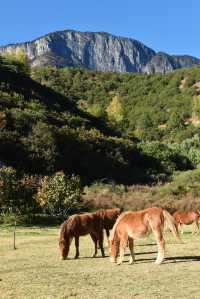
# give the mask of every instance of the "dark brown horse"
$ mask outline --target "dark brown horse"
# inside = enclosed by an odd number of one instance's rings
[[[98,210],[98,211],[102,217],[103,221],[103,228],[104,228],[106,232],[107,237],[108,239],[110,234],[109,232],[113,227],[118,217],[122,211],[122,209],[118,208],[114,208],[110,209],[104,209]]]
[[[198,212],[190,211],[184,212],[176,211],[173,215],[174,218],[177,223],[180,227],[181,233],[183,233],[183,224],[188,225],[193,224],[193,230],[192,234],[198,233],[199,231],[199,222],[200,214]]]
[[[111,237],[109,243],[109,248],[111,260],[112,262],[116,262],[118,253],[120,249],[120,257],[117,264],[121,264],[123,261],[125,246],[126,248],[128,242],[129,247],[131,255],[130,262],[128,263],[133,263],[135,258],[134,257],[134,240],[148,235],[151,230],[155,237],[157,243],[158,249],[158,253],[156,261],[156,264],[160,264],[164,260],[165,246],[165,241],[163,237],[162,230],[165,221],[166,221],[171,231],[176,238],[179,239],[177,228],[175,224],[174,218],[165,210],[156,207],[152,207],[141,211],[133,212],[130,211],[122,213],[118,218],[113,228]]]
[[[59,246],[62,258],[62,259],[66,259],[68,256],[70,245],[73,238],[75,238],[75,243],[76,251],[75,258],[79,258],[79,237],[85,235],[90,234],[91,237],[95,245],[95,251],[92,257],[95,257],[97,253],[97,243],[101,249],[102,257],[106,256],[104,255],[103,241],[103,226],[104,224],[102,216],[102,210],[92,213],[76,214],[71,216],[61,225],[59,242]]]

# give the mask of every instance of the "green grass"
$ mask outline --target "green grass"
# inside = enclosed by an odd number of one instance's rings
[[[134,265],[128,265],[129,256],[125,255],[125,262],[120,266],[111,264],[108,258],[91,258],[93,250],[93,246],[92,242],[88,236],[80,238],[80,252],[81,256],[79,260],[72,259],[74,252],[74,244],[72,244],[70,254],[70,259],[65,261],[61,261],[58,250],[58,228],[17,228],[17,250],[12,250],[12,228],[0,228],[0,299],[11,298],[15,299],[22,298],[137,298],[141,299],[170,298],[199,298],[200,290],[199,284],[200,266],[200,236],[191,236],[190,232],[191,228],[187,226],[187,232],[182,236],[184,244],[177,243],[169,233],[165,234],[165,238],[167,243],[166,261],[160,266],[154,264],[157,249],[153,237],[137,241],[135,247],[136,257],[136,261]]]

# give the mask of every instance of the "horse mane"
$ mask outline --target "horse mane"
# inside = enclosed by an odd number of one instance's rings
[[[109,239],[111,243],[113,242],[116,236],[116,228],[118,224],[121,219],[122,217],[123,219],[123,216],[129,213],[129,211],[125,211],[127,212],[122,212],[124,213],[120,214],[115,223],[111,232],[110,238]]]
[[[95,214],[101,218],[103,221],[104,219],[106,214],[106,210],[104,209],[100,209],[95,212],[93,213]]]
[[[76,225],[79,219],[77,214],[75,214],[71,216],[61,225],[60,234],[59,242],[62,243],[60,242],[65,242],[67,237],[71,236],[75,230]]]

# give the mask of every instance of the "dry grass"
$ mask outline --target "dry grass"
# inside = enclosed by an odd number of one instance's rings
[[[164,264],[157,266],[154,262],[157,250],[152,237],[137,242],[135,248],[137,262],[133,265],[128,265],[128,256],[126,256],[124,265],[117,266],[110,263],[108,257],[104,258],[90,258],[93,250],[93,246],[89,237],[82,237],[80,244],[81,258],[77,260],[70,259],[65,261],[60,260],[57,247],[58,229],[56,228],[41,229],[37,228],[18,228],[17,235],[17,251],[12,250],[12,233],[10,230],[1,228],[0,235],[0,299],[11,298],[15,299],[22,298],[116,298],[137,298],[142,299],[146,298],[150,299],[161,298],[199,298],[200,248],[200,236],[192,236],[188,232],[184,234],[183,239],[184,244],[178,244],[168,233],[166,236],[167,244],[167,256]],[[70,258],[74,255],[74,247],[72,243],[72,249],[70,253]]]

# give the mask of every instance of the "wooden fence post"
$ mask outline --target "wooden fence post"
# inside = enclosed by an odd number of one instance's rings
[[[13,249],[16,250],[16,219],[14,223],[13,237]]]

